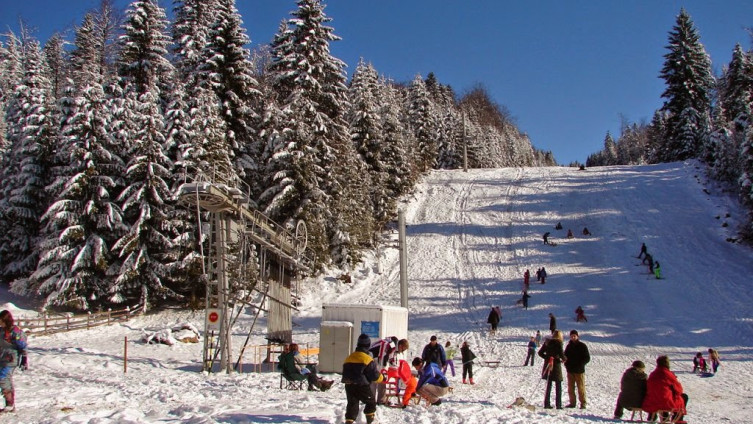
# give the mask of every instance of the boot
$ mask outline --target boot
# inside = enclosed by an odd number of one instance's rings
[[[15,411],[14,402],[14,392],[11,390],[3,390],[2,392],[5,402],[5,408],[0,411],[4,412],[13,412]]]
[[[470,378],[470,384],[473,385],[475,384],[473,378]]]
[[[462,384],[467,384],[467,380],[464,378],[463,377]]]

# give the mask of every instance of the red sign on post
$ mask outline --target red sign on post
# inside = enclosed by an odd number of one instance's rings
[[[207,312],[207,324],[208,330],[213,331],[219,331],[220,327],[220,320],[221,314],[219,309],[207,309],[206,314]]]

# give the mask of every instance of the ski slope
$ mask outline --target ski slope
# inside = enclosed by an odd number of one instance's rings
[[[622,373],[637,358],[652,372],[657,355],[669,354],[674,370],[690,398],[687,421],[706,424],[752,422],[750,369],[753,364],[753,296],[747,288],[753,266],[753,249],[728,241],[745,215],[733,198],[706,180],[700,167],[693,162],[634,167],[609,167],[581,170],[560,167],[431,172],[402,204],[407,220],[410,356],[419,355],[432,333],[457,345],[467,340],[479,359],[501,361],[501,367],[474,367],[476,386],[462,385],[459,376],[449,378],[455,389],[439,407],[412,406],[404,410],[380,408],[376,417],[383,423],[610,423]],[[0,422],[20,423],[344,423],[345,395],[340,383],[326,393],[279,391],[277,374],[200,374],[201,345],[153,346],[137,342],[142,329],[164,327],[185,320],[201,326],[204,313],[170,311],[138,318],[122,325],[31,339],[30,371],[16,374],[18,412],[11,418],[0,414]],[[304,282],[304,302],[294,320],[294,341],[317,344],[322,303],[399,304],[397,232],[386,232],[379,250],[368,255],[352,273],[352,285],[338,281],[339,270]],[[593,358],[586,368],[588,409],[542,410],[544,385],[540,378],[540,357],[534,367],[523,367],[527,340],[538,329],[547,334],[549,312],[554,313],[562,330],[578,329]],[[711,379],[691,374],[693,354],[715,347],[723,358],[719,373]],[[661,264],[665,279],[655,280],[637,257],[642,241]],[[502,307],[503,317],[496,337],[488,335],[487,314],[494,304]],[[517,306],[525,269],[532,271],[529,310]],[[243,315],[235,329],[236,355],[254,317]],[[124,375],[121,360],[125,336],[129,341],[129,370]],[[537,406],[535,410],[507,407],[519,396]],[[581,304],[590,321],[575,324],[573,310]],[[534,274],[543,265],[549,274],[546,284],[538,284]],[[541,235],[548,230],[556,246],[543,245]],[[264,330],[256,329],[251,343],[262,343]],[[0,302],[23,302],[2,291]],[[581,236],[584,225],[593,235]],[[565,239],[568,228],[576,237]],[[559,221],[564,229],[553,229]]]

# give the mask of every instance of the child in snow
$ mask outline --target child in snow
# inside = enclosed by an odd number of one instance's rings
[[[709,347],[708,352],[709,362],[711,362],[711,365],[713,373],[716,373],[718,368],[720,364],[720,358],[718,352],[714,349]]]
[[[583,309],[581,306],[578,306],[575,311],[576,315],[576,322],[582,322],[580,321],[586,322],[588,321]]]
[[[697,352],[697,353],[693,359],[694,368],[693,369],[694,374],[698,371],[705,373],[707,372],[707,368],[705,358],[704,360],[703,355],[701,352]]]
[[[655,264],[654,268],[654,272],[656,279],[661,279],[661,270],[659,261],[656,261]]]
[[[537,344],[535,337],[531,336],[527,346],[527,355],[523,366],[527,366],[530,359],[530,366],[534,366],[534,360],[536,352]]]
[[[537,330],[536,332],[535,339],[537,349],[541,344],[542,338],[542,336],[539,330]]]
[[[466,376],[470,379],[469,381],[471,385],[475,384],[473,378],[473,371],[472,369],[473,361],[477,356],[471,351],[467,341],[464,341],[461,347],[462,367],[462,376],[463,378],[462,383],[465,384],[467,383]]]
[[[442,369],[442,373],[445,375],[448,367],[451,369],[451,373],[454,378],[455,374],[455,370],[453,358],[454,358],[457,352],[457,348],[453,346],[450,341],[447,341],[445,345],[446,361],[445,365]]]
[[[5,403],[5,407],[0,412],[14,412],[15,393],[12,376],[16,367],[19,366],[23,369],[27,368],[26,352],[27,340],[26,334],[19,327],[14,324],[14,319],[10,311],[4,309],[0,314],[0,343],[0,386]]]

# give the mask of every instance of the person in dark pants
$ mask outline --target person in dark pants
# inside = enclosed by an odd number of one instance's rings
[[[473,375],[473,361],[476,357],[474,353],[470,349],[468,344],[465,340],[461,346],[462,368],[462,375],[463,379],[461,383],[466,384],[466,377],[470,377],[470,384],[474,384]]]
[[[488,322],[491,326],[490,333],[491,335],[495,335],[497,330],[498,325],[501,319],[500,313],[499,312],[497,308],[493,307],[492,307],[487,319],[487,324]]]
[[[358,339],[356,350],[346,358],[343,365],[342,382],[345,386],[347,401],[345,417],[345,424],[353,424],[358,417],[360,402],[365,403],[364,414],[368,424],[374,422],[376,410],[376,400],[370,386],[371,383],[381,383],[383,378],[377,367],[377,363],[373,359],[369,352],[371,341],[369,335],[361,334]]]
[[[522,297],[522,304],[525,309],[528,309],[528,304],[529,306],[528,300],[531,296],[526,292],[528,291],[524,291]]]
[[[563,336],[561,331],[556,330],[551,339],[542,345],[537,354],[544,359],[544,365],[542,371],[542,379],[547,380],[544,403],[544,408],[551,409],[552,407],[550,399],[552,386],[554,383],[555,389],[555,407],[562,410],[562,384],[563,378],[562,367],[562,363],[565,359],[563,348]]]
[[[527,346],[527,356],[524,363],[524,367],[528,365],[530,359],[530,366],[533,366],[536,352],[536,348],[537,344],[535,338],[536,337],[530,337],[530,340]]]
[[[647,254],[647,248],[645,244],[646,243],[642,243],[640,250],[640,252],[637,258],[641,259],[645,255]]]
[[[645,372],[645,364],[641,361],[637,360],[632,363],[632,366],[623,373],[620,384],[621,388],[617,401],[614,413],[614,418],[618,420],[622,418],[624,409],[629,408],[641,408],[646,392],[646,387],[647,375]]]
[[[555,330],[557,329],[557,325],[556,318],[553,314],[554,313],[549,313],[550,322],[549,324],[549,328],[551,333],[554,334]]]

